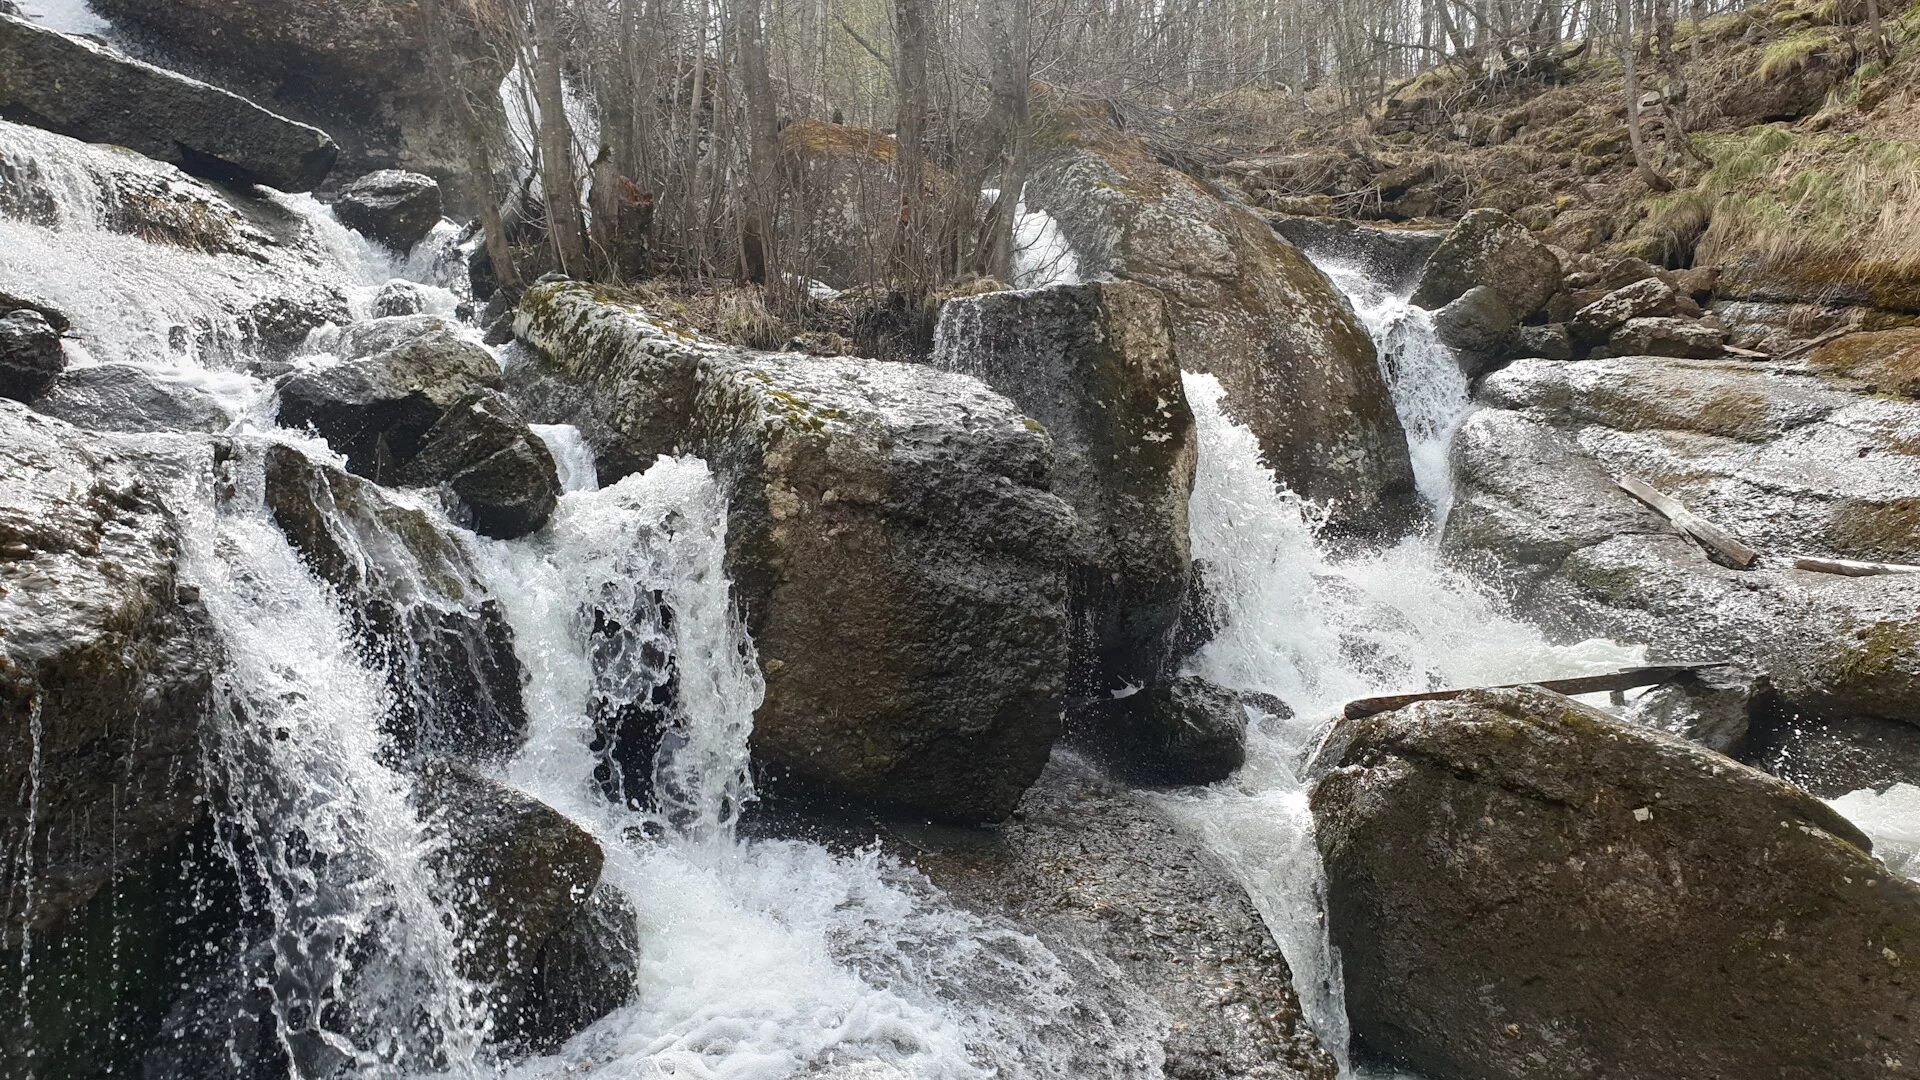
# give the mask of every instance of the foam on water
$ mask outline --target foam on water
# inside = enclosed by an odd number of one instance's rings
[[[578,428],[572,425],[549,425],[535,424],[529,426],[545,444],[555,459],[559,479],[563,492],[593,491],[598,489],[597,465],[594,453]]]
[[[1873,842],[1874,852],[1893,872],[1920,881],[1920,787],[1906,783],[1897,783],[1884,790],[1864,789],[1854,791],[1829,801],[1831,806],[1867,834]]]

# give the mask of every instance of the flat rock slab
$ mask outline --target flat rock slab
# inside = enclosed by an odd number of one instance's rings
[[[0,13],[0,116],[52,130],[82,140],[120,145],[210,179],[260,184],[286,191],[310,191],[326,177],[339,151],[323,131],[274,114],[235,94],[128,57],[88,41],[49,30],[23,18]]]

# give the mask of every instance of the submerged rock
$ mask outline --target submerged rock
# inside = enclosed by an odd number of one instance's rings
[[[1194,418],[1186,401],[1165,298],[1156,291],[1133,283],[1110,282],[954,299],[942,308],[933,363],[978,377],[1046,427],[1055,447],[1052,489],[1074,510],[1069,608],[1072,621],[1069,695],[1100,695],[1157,680],[1170,666],[1169,639],[1190,575],[1188,508],[1198,454]]]
[[[393,698],[388,731],[399,754],[455,755],[486,760],[504,759],[518,747],[527,723],[512,631],[497,600],[490,598],[466,551],[424,511],[402,505],[373,484],[311,460],[290,446],[275,444],[264,449],[265,500],[272,517],[310,569],[339,595],[362,650],[387,673]]]
[[[17,948],[23,931],[51,927],[137,857],[175,841],[199,813],[202,718],[207,711],[217,650],[198,598],[177,580],[182,527],[170,508],[164,478],[210,462],[208,446],[185,441],[164,451],[139,451],[0,400],[0,617],[0,817],[12,854],[0,864],[0,948]]]
[[[351,229],[397,252],[406,253],[431,232],[441,219],[443,207],[440,186],[432,177],[398,170],[380,170],[360,177],[344,186],[332,207],[337,218]]]
[[[1066,567],[1071,511],[1047,489],[1052,447],[1043,429],[975,379],[919,365],[840,358],[735,355],[702,360],[688,445],[708,459],[730,489],[726,558],[767,682],[753,728],[754,759],[774,775],[829,794],[947,820],[1004,818],[1042,769],[1058,732],[1066,663]]]
[[[1259,438],[1264,460],[1289,488],[1308,500],[1332,504],[1335,527],[1358,531],[1394,531],[1408,522],[1417,503],[1406,441],[1369,337],[1348,302],[1319,270],[1248,207],[1221,199],[1192,178],[1158,163],[1136,139],[1089,118],[1086,128],[1060,137],[1066,147],[1035,170],[1025,190],[1028,208],[1048,212],[1071,245],[1085,277],[1108,276],[1158,287],[1168,296],[1181,366],[1215,375],[1226,389],[1225,408]]]
[[[1160,1070],[1168,1077],[1268,1077],[1274,1080],[1332,1080],[1337,1068],[1306,1022],[1285,961],[1243,889],[1213,853],[1140,800],[1069,755],[1058,755],[1023,801],[1019,817],[993,830],[895,829],[910,862],[960,903],[1034,935],[1067,963],[1081,1008],[1122,1023],[1143,1002],[1159,1016],[1144,1018],[1164,1060]],[[1124,1074],[1128,1066],[1151,1069],[1151,1063],[1115,1059],[1121,1048],[1095,1044],[1069,1075]]]
[[[325,133],[268,111],[235,94],[129,58],[88,41],[49,30],[23,18],[0,14],[0,115],[90,142],[113,143],[211,179],[260,184],[286,191],[306,191],[318,185],[331,168],[339,150]]]
[[[1906,973],[1920,948],[1920,885],[1892,874],[1870,855],[1867,838],[1831,808],[1791,786],[1677,738],[1629,725],[1543,690],[1487,691],[1340,724],[1328,742],[1311,800],[1327,874],[1330,932],[1345,966],[1348,1012],[1363,1046],[1430,1075],[1509,1080],[1618,1075],[1800,1080],[1881,1077],[1907,1067],[1920,1043],[1920,989]]]
[[[1562,270],[1558,257],[1528,229],[1499,210],[1484,208],[1469,212],[1434,252],[1422,271],[1411,302],[1429,309],[1441,309],[1476,286],[1487,286],[1503,299],[1516,320],[1523,320],[1541,310],[1561,286]]]
[[[32,405],[34,410],[91,430],[131,433],[164,431],[218,433],[231,427],[234,419],[214,396],[188,380],[178,379],[135,364],[108,363],[69,370],[59,377]]]
[[[65,368],[66,361],[57,330],[37,311],[20,308],[0,316],[0,397],[29,402],[39,396]]]

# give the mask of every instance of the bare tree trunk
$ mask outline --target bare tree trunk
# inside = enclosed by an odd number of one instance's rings
[[[540,158],[540,172],[552,247],[563,273],[586,273],[586,232],[581,203],[581,186],[574,157],[574,134],[566,110],[557,22],[552,12],[537,3],[528,6],[533,32],[533,75],[535,99],[541,116],[537,140]]]
[[[1885,33],[1878,0],[1866,0],[1865,11],[1874,53],[1884,65],[1892,59],[1891,43]]]
[[[1641,92],[1638,75],[1638,59],[1639,45],[1634,32],[1632,0],[1617,0],[1618,29],[1624,77],[1629,141],[1639,175],[1655,191],[1670,191],[1672,184],[1654,168],[1650,162],[1641,124],[1640,103]]]
[[[1031,70],[1030,0],[1009,0],[1007,28],[995,41],[992,127],[1000,143],[1000,191],[987,215],[979,269],[987,275],[1015,286],[1014,275],[1017,212],[1028,170],[1027,139]]]
[[[899,224],[893,256],[910,289],[924,284],[922,267],[927,243],[927,218],[924,147],[929,106],[928,67],[929,36],[923,0],[894,0],[896,122],[895,126],[896,170],[900,193]]]
[[[440,0],[421,0],[421,12],[431,44],[431,60],[439,76],[451,90],[449,103],[460,134],[469,197],[474,204],[481,226],[484,245],[497,285],[511,296],[518,293],[521,284],[515,266],[496,185],[492,147],[497,134],[487,122],[489,116],[499,117],[500,113],[483,109],[474,101],[477,94],[489,92],[494,109],[498,108],[498,85],[469,85],[475,81],[458,69],[451,46],[454,30],[448,20],[453,17],[441,5]]]
[[[779,280],[774,220],[778,157],[778,124],[769,68],[761,0],[736,0],[736,37],[745,105],[747,134],[747,172],[743,204],[741,245],[747,279],[776,286]]]

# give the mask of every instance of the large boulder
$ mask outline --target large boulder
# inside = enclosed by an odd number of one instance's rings
[[[240,449],[263,455],[258,464],[267,509],[305,564],[340,597],[362,652],[387,674],[392,698],[387,731],[400,755],[457,755],[467,759],[503,760],[519,747],[527,722],[512,630],[498,601],[490,597],[464,546],[440,529],[428,514],[396,502],[377,486],[309,458],[288,445]]]
[[[1517,319],[1512,310],[1498,292],[1488,286],[1480,285],[1468,290],[1433,314],[1432,323],[1435,335],[1441,343],[1453,350],[1463,371],[1471,377],[1476,377],[1492,367],[1509,349],[1514,339]]]
[[[469,175],[466,138],[505,136],[499,83],[511,65],[512,45],[490,41],[469,4],[442,4],[439,24],[429,27],[426,6],[415,0],[90,0],[94,9],[114,22],[116,37],[155,61],[239,90],[276,111],[333,132],[341,141],[341,161],[350,175],[395,168],[427,173],[446,183]],[[478,132],[462,129],[461,96],[486,128]]]
[[[1156,680],[1170,667],[1169,640],[1191,572],[1187,511],[1197,459],[1197,434],[1183,389],[1166,300],[1156,291],[1135,283],[1107,282],[954,299],[941,310],[933,364],[978,377],[1046,427],[1054,442],[1053,488],[1076,513],[1071,545],[1070,612],[1072,623],[1070,695],[1099,697]]]
[[[1407,445],[1371,340],[1347,301],[1315,266],[1244,205],[1224,200],[1197,181],[1154,160],[1137,139],[1089,119],[1054,140],[1060,148],[1034,171],[1026,187],[1026,206],[1049,213],[1073,249],[1084,278],[1110,277],[1152,285],[1167,294],[1181,365],[1217,376],[1227,390],[1226,409],[1258,437],[1265,461],[1285,484],[1304,498],[1333,505],[1335,526],[1355,530],[1393,530],[1408,521],[1417,503]]]
[[[1697,359],[1709,359],[1722,355],[1727,335],[1725,331],[1702,322],[1672,317],[1630,318],[1613,336],[1604,349],[1596,351],[1601,356],[1655,356]]]
[[[1059,732],[1066,663],[1066,570],[1071,510],[1047,489],[1053,447],[1044,430],[976,379],[924,366],[854,359],[746,355],[701,362],[688,444],[708,459],[730,488],[726,557],[767,682],[752,730],[755,761],[805,787],[928,816],[958,820],[1001,819],[1038,775]]]
[[[1880,331],[1846,334],[1818,346],[1808,355],[1808,364],[1815,370],[1860,380],[1878,392],[1920,400],[1920,327],[1904,327]]]
[[[1307,1024],[1287,964],[1244,890],[1214,853],[1140,799],[1070,755],[1060,754],[1023,801],[1019,817],[994,830],[893,829],[891,838],[910,862],[959,903],[1035,937],[1066,964],[1077,1004],[1090,1014],[1065,1074],[1078,1076],[1132,1075],[1130,1054],[1145,1050],[1164,1076],[1332,1080],[1338,1068]]]
[[[1920,720],[1920,577],[1846,578],[1794,569],[1789,556],[1806,555],[1913,562],[1920,557],[1920,457],[1920,406],[1862,395],[1815,378],[1733,361],[1685,361],[1643,357],[1573,362],[1522,360],[1483,380],[1482,409],[1465,421],[1453,447],[1457,492],[1444,537],[1446,548],[1506,582],[1520,610],[1573,640],[1597,634],[1651,645],[1656,654],[1677,659],[1728,660],[1757,669],[1792,706],[1814,714]],[[1755,570],[1728,570],[1613,483],[1627,472],[1642,477],[1764,553]]]
[[[1920,885],[1891,873],[1870,855],[1868,839],[1831,808],[1798,789],[1673,736],[1624,724],[1558,695],[1528,689],[1480,692],[1341,724],[1329,739],[1311,801],[1327,876],[1329,931],[1344,963],[1348,1010],[1358,1040],[1370,1049],[1431,1076],[1505,1080],[1625,1076],[1803,1080],[1883,1077],[1909,1067],[1920,1042],[1920,987],[1907,972],[1920,954]]]
[[[281,426],[314,431],[347,459],[349,470],[368,479],[391,481],[419,453],[428,432],[450,408],[476,390],[496,389],[503,384],[498,364],[485,349],[448,328],[409,336],[381,352],[297,373],[278,388],[278,415]]]
[[[286,191],[306,191],[318,185],[331,169],[339,150],[325,132],[272,113],[235,94],[132,59],[84,39],[61,34],[16,16],[0,14],[0,116],[56,131],[85,141],[116,144],[212,179],[260,184]]]
[[[399,483],[423,486],[445,484],[455,497],[462,520],[480,534],[499,539],[514,539],[544,527],[560,496],[560,482],[553,454],[504,395],[490,389],[476,389],[454,403],[422,437],[419,451],[400,469]]]
[[[1427,309],[1439,309],[1477,286],[1485,286],[1497,292],[1517,319],[1523,320],[1542,309],[1562,285],[1562,267],[1556,254],[1524,226],[1499,210],[1484,208],[1467,213],[1434,252],[1423,269],[1411,301]]]
[[[182,377],[136,364],[113,362],[72,369],[59,376],[32,405],[33,410],[91,430],[130,433],[165,431],[219,433],[231,428],[235,417],[221,401],[204,388],[197,372]]]
[[[0,315],[0,397],[29,402],[43,392],[65,367],[66,361],[58,332],[37,310],[19,309]]]
[[[1568,329],[1584,344],[1597,344],[1612,336],[1633,319],[1663,317],[1698,317],[1701,309],[1688,297],[1684,297],[1659,277],[1647,277],[1617,289],[1580,308],[1568,322]]]
[[[166,478],[211,462],[207,444],[183,442],[171,451],[137,451],[0,400],[0,582],[0,827],[15,855],[0,863],[0,948],[18,948],[23,931],[48,927],[93,895],[118,869],[180,837],[198,813],[203,714],[209,706],[216,649],[204,610],[178,577],[182,541]]]
[[[900,216],[900,184],[894,173],[896,148],[893,136],[877,131],[803,118],[780,129],[780,194],[783,208],[782,256],[786,271],[839,289],[883,279],[889,270]]]
[[[335,216],[351,229],[397,252],[406,253],[431,232],[441,219],[443,207],[440,184],[429,176],[397,170],[382,170],[361,177],[344,186],[333,205]]]

